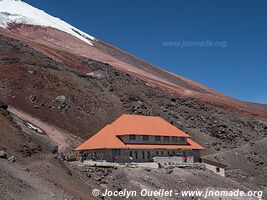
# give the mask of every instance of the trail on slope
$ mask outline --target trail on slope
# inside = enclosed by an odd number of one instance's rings
[[[81,143],[82,139],[78,137],[59,128],[55,126],[42,121],[41,120],[34,117],[29,114],[22,111],[11,106],[9,106],[8,111],[16,115],[22,119],[30,123],[44,131],[47,136],[57,145],[58,145],[58,152],[62,152],[70,148],[76,147],[77,145]]]

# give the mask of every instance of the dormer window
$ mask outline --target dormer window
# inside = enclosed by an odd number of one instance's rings
[[[164,136],[164,141],[169,141],[170,137],[169,139],[169,136]]]
[[[149,136],[145,135],[143,135],[143,139],[144,141],[148,141],[149,140]]]
[[[185,137],[181,137],[180,140],[180,142],[184,142],[182,143],[186,142],[186,138]]]
[[[155,136],[155,141],[160,141],[161,140],[161,136]]]
[[[136,135],[129,135],[129,140],[136,140]]]

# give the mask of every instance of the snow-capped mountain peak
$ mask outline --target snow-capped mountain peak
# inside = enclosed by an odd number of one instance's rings
[[[95,38],[85,33],[65,22],[58,18],[52,16],[48,14],[43,11],[36,8],[26,3],[19,0],[0,0],[0,27],[5,28],[7,28],[11,23],[21,24],[34,25],[46,27],[51,27],[62,31],[70,34],[91,45],[92,45],[92,40],[95,40]]]

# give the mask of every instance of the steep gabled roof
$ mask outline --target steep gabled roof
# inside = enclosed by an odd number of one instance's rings
[[[144,149],[191,149],[198,149],[200,150],[204,148],[189,138],[190,136],[175,127],[159,117],[149,116],[127,115],[123,115],[120,117],[111,124],[106,126],[93,136],[87,140],[74,150],[83,150],[102,149],[121,148]],[[166,136],[170,136],[187,137],[188,145],[173,145],[151,144],[125,144],[120,140],[119,136],[126,135],[130,134],[139,135],[149,135],[153,136],[155,135]]]

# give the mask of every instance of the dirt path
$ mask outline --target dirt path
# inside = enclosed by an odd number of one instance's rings
[[[59,128],[47,123],[40,120],[22,111],[11,106],[9,106],[8,111],[16,115],[22,119],[30,123],[44,131],[47,136],[56,144],[58,145],[58,149],[60,153],[61,152],[67,149],[67,148],[74,147],[81,143],[82,140],[78,137]]]

